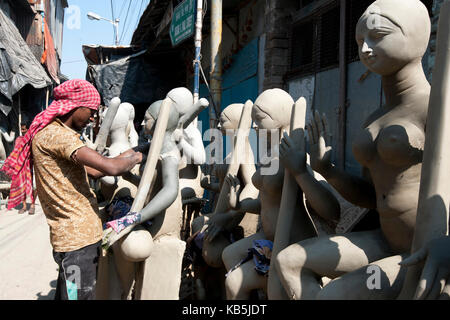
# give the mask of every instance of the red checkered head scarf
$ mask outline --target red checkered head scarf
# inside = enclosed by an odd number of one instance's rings
[[[20,140],[16,142],[14,149],[6,160],[1,170],[8,174],[12,179],[9,199],[8,204],[8,209],[14,208],[26,199],[27,193],[33,202],[32,182],[31,167],[32,169],[31,152],[31,142],[35,135],[53,121],[57,117],[65,115],[79,107],[86,107],[95,110],[97,110],[101,100],[98,92],[93,85],[84,80],[77,79],[67,81],[55,88],[53,92],[54,100],[48,108],[35,117],[26,134]]]

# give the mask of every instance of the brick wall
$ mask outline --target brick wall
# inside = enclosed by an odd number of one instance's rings
[[[265,20],[266,43],[265,52],[264,78],[263,89],[278,88],[286,89],[284,84],[283,77],[289,69],[289,32],[291,24],[291,13],[296,10],[297,0],[272,0],[266,1]]]

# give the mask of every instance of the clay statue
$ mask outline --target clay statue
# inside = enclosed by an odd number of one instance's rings
[[[252,178],[253,183],[259,191],[258,199],[244,199],[238,197],[239,185],[239,180],[230,175],[226,177],[226,182],[230,187],[230,207],[241,212],[249,212],[261,215],[262,229],[254,234],[230,245],[223,250],[222,258],[228,273],[225,283],[228,299],[249,299],[251,291],[255,289],[267,290],[270,257],[276,229],[283,189],[283,183],[285,171],[280,162],[277,150],[283,131],[289,132],[291,114],[294,102],[290,95],[281,89],[270,89],[261,93],[254,103],[252,110],[252,118],[256,123],[259,131],[267,130],[267,150],[268,160],[261,163]],[[291,225],[284,232],[290,234],[290,243],[306,238],[315,236],[314,230],[303,226],[306,209],[302,201],[298,200],[295,204],[295,214]],[[323,203],[333,204],[327,207],[327,212],[322,212],[321,208],[315,207],[315,203],[310,203],[318,214],[326,217],[330,215],[336,218],[339,214],[339,204],[332,194],[312,177],[309,173],[305,173],[315,182],[312,191],[321,193]],[[306,168],[306,156],[303,149],[303,154],[294,157],[295,166],[290,169],[303,175]],[[260,263],[256,264],[254,259],[246,259],[250,248],[256,255],[256,251],[265,258],[258,257]],[[282,149],[290,155],[289,142]],[[276,140],[274,145],[271,140]]]
[[[15,132],[13,131],[12,130],[9,134],[7,131],[8,130],[1,125],[0,126],[0,161],[1,161],[5,160],[7,156],[7,152],[8,148],[7,149],[6,144],[12,144],[12,143],[14,140],[15,136]],[[3,143],[3,139],[5,140],[5,144]]]
[[[223,249],[231,243],[232,238],[237,239],[250,235],[256,232],[258,224],[258,217],[252,214],[230,210],[226,199],[224,205],[218,204],[215,207],[213,213],[200,216],[195,219],[192,224],[192,232],[195,239],[194,243],[201,247],[203,259],[208,267],[200,270],[200,268],[195,271],[197,278],[204,283],[196,285],[203,285],[208,296],[221,296],[221,290],[224,285],[222,280],[225,272],[221,258]],[[240,194],[243,199],[256,199],[258,192],[250,179],[256,170],[253,155],[247,136],[244,141],[246,154],[235,170],[242,187]],[[239,124],[242,119],[244,104],[231,104],[224,109],[221,114],[219,120],[219,128],[224,136],[229,135],[231,139],[236,139]],[[225,177],[230,165],[233,151],[232,152],[226,156],[222,164],[216,163],[212,164],[212,171],[219,181],[216,185],[212,185],[210,176],[207,183],[203,180],[203,186],[219,194],[224,185]],[[214,277],[218,279],[214,284],[204,278],[210,279]],[[248,126],[251,122],[250,111],[248,115]],[[219,286],[217,281],[222,281]],[[235,149],[238,144],[234,144]]]
[[[200,184],[201,174],[200,165],[204,164],[206,157],[201,133],[195,125],[192,122],[185,130],[177,129],[175,130],[173,135],[176,142],[179,147],[182,154],[182,167],[180,170],[180,186],[183,199],[198,198],[203,198],[203,189]]]
[[[426,7],[419,0],[378,0],[371,4],[358,21],[356,35],[361,61],[371,71],[381,75],[386,104],[369,116],[353,143],[353,153],[356,159],[363,167],[363,177],[353,176],[337,168],[331,161],[331,151],[330,134],[325,123],[325,117],[316,113],[308,128],[312,168],[323,176],[342,196],[352,203],[362,207],[376,209],[379,214],[381,230],[357,232],[334,236],[324,236],[299,242],[281,251],[276,260],[277,269],[288,296],[292,299],[389,299],[398,297],[406,271],[398,264],[410,250],[415,227],[427,112],[430,88],[423,71],[421,60],[427,48],[430,34],[430,21]],[[378,282],[370,278],[375,269],[381,275]],[[326,277],[334,279],[323,287],[320,277]]]
[[[194,105],[192,94],[187,88],[177,88],[170,91],[166,96],[171,110],[167,112],[166,125],[163,132],[158,132],[158,118],[164,107],[164,101],[157,101],[148,108],[146,115],[147,121],[145,126],[148,134],[152,134],[152,144],[158,140],[161,149],[155,175],[146,175],[148,163],[153,157],[151,147],[141,182],[136,176],[126,178],[135,183],[139,182],[138,194],[135,199],[130,213],[122,218],[108,222],[104,235],[104,242],[113,247],[116,266],[122,286],[123,293],[122,297],[130,297],[133,287],[135,292],[134,299],[178,299],[179,289],[181,278],[181,265],[185,244],[180,238],[182,212],[178,173],[180,160],[180,154],[172,135],[175,130],[188,124],[193,120],[189,116],[205,105]],[[139,190],[144,185],[149,191],[145,207],[133,213],[133,206],[141,194]],[[151,220],[151,225],[145,223]]]
[[[135,113],[133,105],[129,103],[121,103],[118,108],[111,124],[108,134],[110,143],[105,156],[114,157],[129,149],[137,146],[136,138],[132,133],[133,143],[130,142],[130,133],[134,132],[137,136],[133,123]],[[134,197],[136,193],[136,186],[120,177],[105,176],[99,179],[100,181],[100,190],[106,201],[108,204],[115,196],[119,197],[128,196]],[[133,173],[138,174],[139,166],[136,166],[132,171]],[[109,108],[105,111],[108,112]]]

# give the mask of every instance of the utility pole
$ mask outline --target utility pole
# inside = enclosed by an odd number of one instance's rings
[[[222,56],[221,52],[222,36],[222,0],[211,0],[212,7],[211,12],[211,65],[210,84],[211,96],[214,101],[209,107],[210,128],[217,128],[218,115],[216,115],[214,111],[214,103],[219,111],[221,110],[222,78]]]

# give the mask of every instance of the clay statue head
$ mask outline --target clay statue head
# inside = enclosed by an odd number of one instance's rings
[[[121,103],[118,109],[115,117],[112,123],[110,130],[116,130],[120,128],[127,127],[129,121],[133,119],[134,119],[134,108],[132,104],[128,103]]]
[[[221,113],[219,119],[219,124],[218,128],[221,130],[224,135],[227,133],[227,130],[237,130],[244,105],[245,104],[236,103],[238,104],[232,104],[226,107]]]
[[[145,134],[152,135],[156,125],[156,122],[163,100],[158,100],[150,105],[145,114],[144,121],[145,121],[144,130]],[[176,104],[173,104],[170,110],[170,112],[166,131],[174,131],[176,128],[181,114],[177,111]]]
[[[261,129],[265,129],[269,130],[276,129],[285,129],[289,127],[292,108],[294,104],[294,101],[290,95],[285,91],[281,89],[276,88],[267,90],[266,90],[259,95],[255,101],[252,110],[252,118],[260,130]]]
[[[359,55],[362,63],[371,71],[384,76],[394,74],[411,62],[420,62],[427,48],[430,35],[431,25],[427,9],[421,1],[417,0],[377,0],[369,6],[359,20],[356,29],[356,38],[359,48]]]
[[[179,121],[182,116],[191,114],[194,108],[198,108],[193,103],[193,95],[187,88],[181,87],[170,90],[167,95],[173,102],[170,111],[169,118],[166,131],[170,132],[175,130],[179,124]],[[145,117],[145,130],[146,134],[151,133],[154,129],[154,128],[163,100],[158,100],[150,105],[146,112]]]

